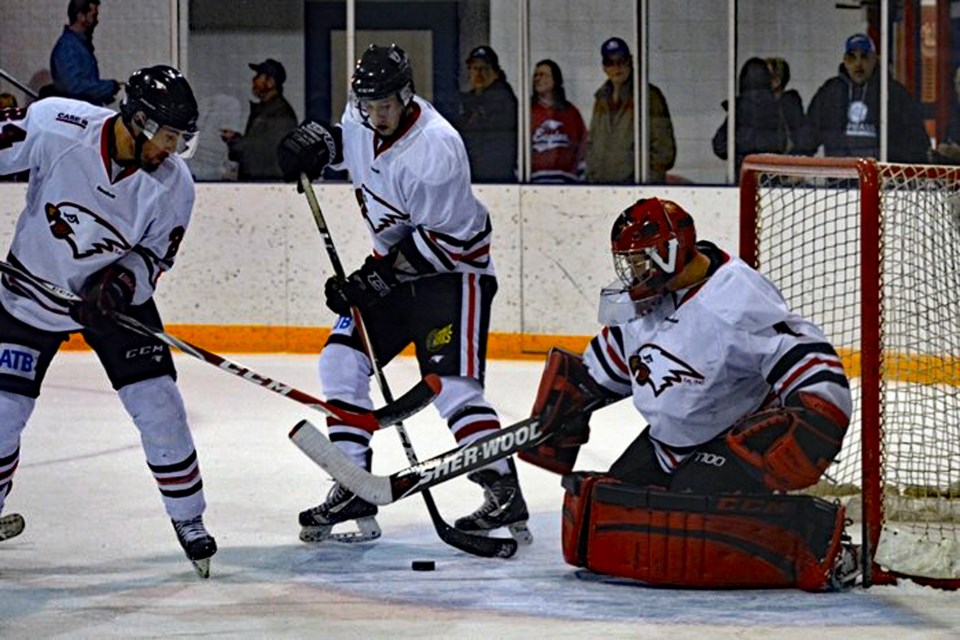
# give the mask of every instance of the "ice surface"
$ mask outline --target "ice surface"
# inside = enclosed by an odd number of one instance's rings
[[[714,592],[655,589],[583,579],[561,559],[558,516],[562,495],[558,477],[525,464],[519,464],[536,542],[509,560],[485,560],[465,555],[439,542],[418,496],[381,509],[382,539],[369,544],[308,546],[297,541],[297,511],[321,501],[330,485],[324,473],[287,441],[287,432],[302,417],[323,421],[307,408],[195,360],[177,356],[180,380],[198,448],[209,506],[205,520],[220,546],[207,581],[200,580],[183,556],[143,460],[137,434],[91,353],[62,353],[54,363],[22,443],[21,464],[4,512],[22,512],[28,524],[22,536],[0,544],[0,638],[218,637],[231,638],[671,638],[872,638],[960,638],[960,596],[910,584],[831,594],[773,591]],[[540,363],[493,361],[488,365],[488,393],[506,424],[527,416],[541,368]],[[627,406],[616,405],[596,414],[591,441],[581,453],[577,468],[606,468],[643,425]],[[318,396],[313,356],[230,355],[232,360]],[[432,408],[406,423],[421,458],[449,449],[454,441]],[[479,489],[461,477],[433,492],[447,521],[473,510],[481,500]],[[382,474],[407,465],[396,436],[388,429],[374,436],[374,469]],[[396,395],[416,382],[415,364],[402,359],[386,368]],[[413,572],[411,560],[435,559],[435,572]]]

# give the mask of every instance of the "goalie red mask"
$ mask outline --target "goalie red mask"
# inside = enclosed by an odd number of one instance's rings
[[[695,254],[696,233],[692,217],[675,202],[653,198],[640,200],[622,212],[615,221],[611,233],[611,244],[616,273],[634,302],[651,302],[666,292],[668,283],[687,266]]]

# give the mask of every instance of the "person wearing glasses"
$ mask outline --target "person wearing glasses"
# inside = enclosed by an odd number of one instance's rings
[[[587,156],[587,182],[609,184],[627,184],[636,182],[634,167],[634,136],[633,123],[634,93],[632,72],[633,60],[627,43],[619,37],[611,37],[604,42],[601,48],[603,67],[607,79],[595,94],[595,100],[589,132],[589,144]],[[672,123],[666,99],[660,89],[652,84],[648,84],[649,152],[649,183],[662,183],[666,182],[666,174],[675,164],[676,146]]]

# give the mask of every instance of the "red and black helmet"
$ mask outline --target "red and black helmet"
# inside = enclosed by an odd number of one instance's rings
[[[696,233],[693,219],[688,212],[673,201],[650,198],[639,200],[621,213],[615,221],[611,233],[611,245],[616,273],[627,289],[635,302],[660,296],[665,293],[667,283],[683,270],[695,256]]]

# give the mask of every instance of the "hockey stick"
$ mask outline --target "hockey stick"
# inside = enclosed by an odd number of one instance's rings
[[[1,68],[0,69],[0,78],[1,78],[9,82],[33,99],[38,99],[39,95],[28,86]]]
[[[117,324],[142,335],[154,338],[182,352],[275,393],[289,398],[324,414],[366,430],[374,430],[395,424],[426,407],[440,391],[441,383],[438,377],[430,374],[400,398],[371,413],[363,414],[347,411],[281,382],[269,378],[218,355],[123,314],[114,314]],[[27,282],[52,300],[66,306],[82,302],[83,298],[67,289],[58,286],[4,261],[0,261],[0,271]]]
[[[439,538],[447,544],[470,554],[485,557],[510,557],[516,553],[519,544],[513,539],[479,536],[463,532],[448,524],[442,517],[430,491],[423,491],[422,495],[432,522]],[[336,277],[345,279],[346,275],[310,180],[305,174],[300,174],[299,184],[305,196],[319,232],[322,238]],[[352,312],[353,318],[385,400],[389,406],[392,396],[386,378],[373,352],[359,309],[353,307]],[[402,423],[397,423],[396,428],[407,459],[413,465],[417,465],[418,461],[415,451]],[[358,470],[365,471],[353,465]]]
[[[363,499],[381,505],[386,505],[419,492],[426,494],[429,488],[515,454],[519,451],[539,444],[552,434],[541,432],[538,418],[530,417],[460,448],[454,449],[386,476],[375,475],[357,466],[334,445],[309,421],[303,420],[290,431],[290,439],[311,459]]]

